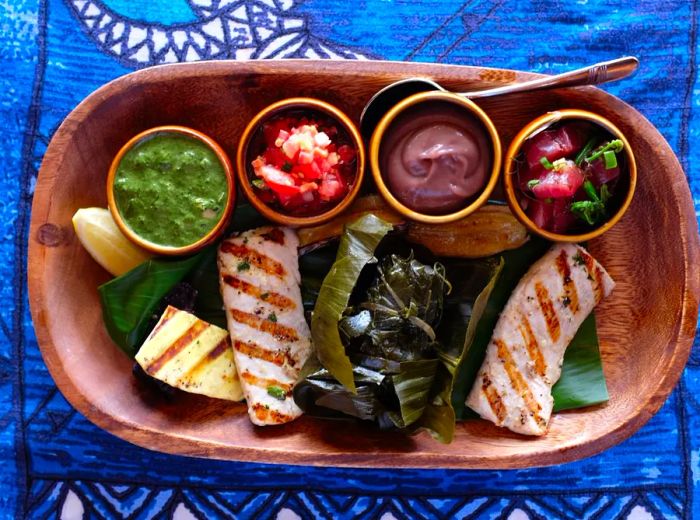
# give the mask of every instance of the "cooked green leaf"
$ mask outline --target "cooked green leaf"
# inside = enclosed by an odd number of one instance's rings
[[[366,214],[347,226],[340,243],[335,261],[325,278],[320,289],[312,317],[311,326],[312,341],[316,347],[317,356],[324,367],[347,389],[354,392],[353,368],[339,334],[338,323],[348,305],[349,299],[362,269],[374,259],[374,252],[378,244],[393,226],[371,214]]]
[[[431,267],[414,259],[412,253],[407,259],[393,254],[382,259],[374,282],[367,292],[367,299],[362,304],[347,310],[339,324],[340,330],[346,335],[344,343],[352,345],[354,351],[398,361],[407,361],[435,357],[435,329],[441,317],[446,283],[444,265],[437,263]]]

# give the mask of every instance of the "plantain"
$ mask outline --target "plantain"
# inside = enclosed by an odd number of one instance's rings
[[[456,222],[445,224],[426,224],[410,221],[403,226],[406,221],[396,212],[389,207],[379,195],[370,195],[358,199],[347,211],[331,222],[297,230],[300,243],[300,254],[306,253],[340,237],[346,224],[354,221],[362,215],[370,212],[382,219],[403,228],[409,241],[427,247],[437,256],[469,258],[487,257],[503,251],[520,247],[528,240],[527,230],[512,214],[506,206],[496,205],[486,205],[470,215]]]
[[[410,242],[420,244],[428,248],[437,256],[469,258],[487,257],[506,250],[518,248],[528,240],[528,234],[526,228],[516,219],[506,206],[494,205],[485,205],[475,212],[461,220],[446,224],[425,224],[417,222],[410,222],[407,231],[407,237]]]

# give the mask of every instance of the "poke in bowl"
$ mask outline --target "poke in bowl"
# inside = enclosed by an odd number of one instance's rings
[[[620,130],[611,122],[596,114],[582,110],[568,109],[548,113],[527,124],[513,140],[506,154],[504,182],[507,200],[514,214],[530,231],[553,241],[578,242],[589,240],[604,233],[622,218],[632,199],[636,184],[636,163],[629,143]]]

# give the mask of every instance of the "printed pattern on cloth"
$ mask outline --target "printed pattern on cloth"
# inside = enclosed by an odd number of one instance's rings
[[[557,467],[511,471],[387,470],[300,467],[201,460],[171,456],[135,447],[97,428],[71,407],[56,388],[40,355],[29,315],[26,280],[26,254],[32,195],[41,160],[52,135],[65,116],[88,94],[111,79],[148,65],[195,60],[303,57],[410,60],[499,67],[555,73],[629,53],[640,57],[642,66],[634,79],[605,87],[647,116],[668,140],[687,173],[697,213],[700,218],[700,141],[697,38],[698,1],[672,0],[623,3],[606,0],[470,0],[464,1],[328,0],[14,0],[0,8],[0,60],[8,74],[0,75],[0,123],[5,131],[0,189],[5,196],[0,203],[0,292],[6,305],[0,306],[0,404],[0,516],[23,518],[379,518],[628,519],[700,518],[700,356],[696,345],[679,385],[662,409],[635,436],[595,457]]]

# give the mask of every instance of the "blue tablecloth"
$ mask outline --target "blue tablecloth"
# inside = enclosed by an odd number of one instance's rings
[[[0,123],[3,130],[0,169],[0,295],[0,421],[0,517],[39,518],[214,518],[218,517],[343,518],[679,518],[700,517],[700,400],[700,358],[696,347],[678,387],[658,414],[632,438],[596,457],[557,467],[515,471],[370,470],[297,467],[196,460],[159,454],[130,445],[95,427],[74,410],[57,390],[41,358],[29,316],[26,280],[26,248],[32,193],[40,161],[53,132],[70,110],[96,87],[134,69],[159,63],[201,59],[307,57],[411,60],[500,67],[554,73],[627,54],[639,56],[642,66],[635,79],[605,87],[645,114],[669,141],[687,171],[696,207],[700,210],[699,90],[697,84],[698,0],[458,0],[11,0],[0,3]]]

